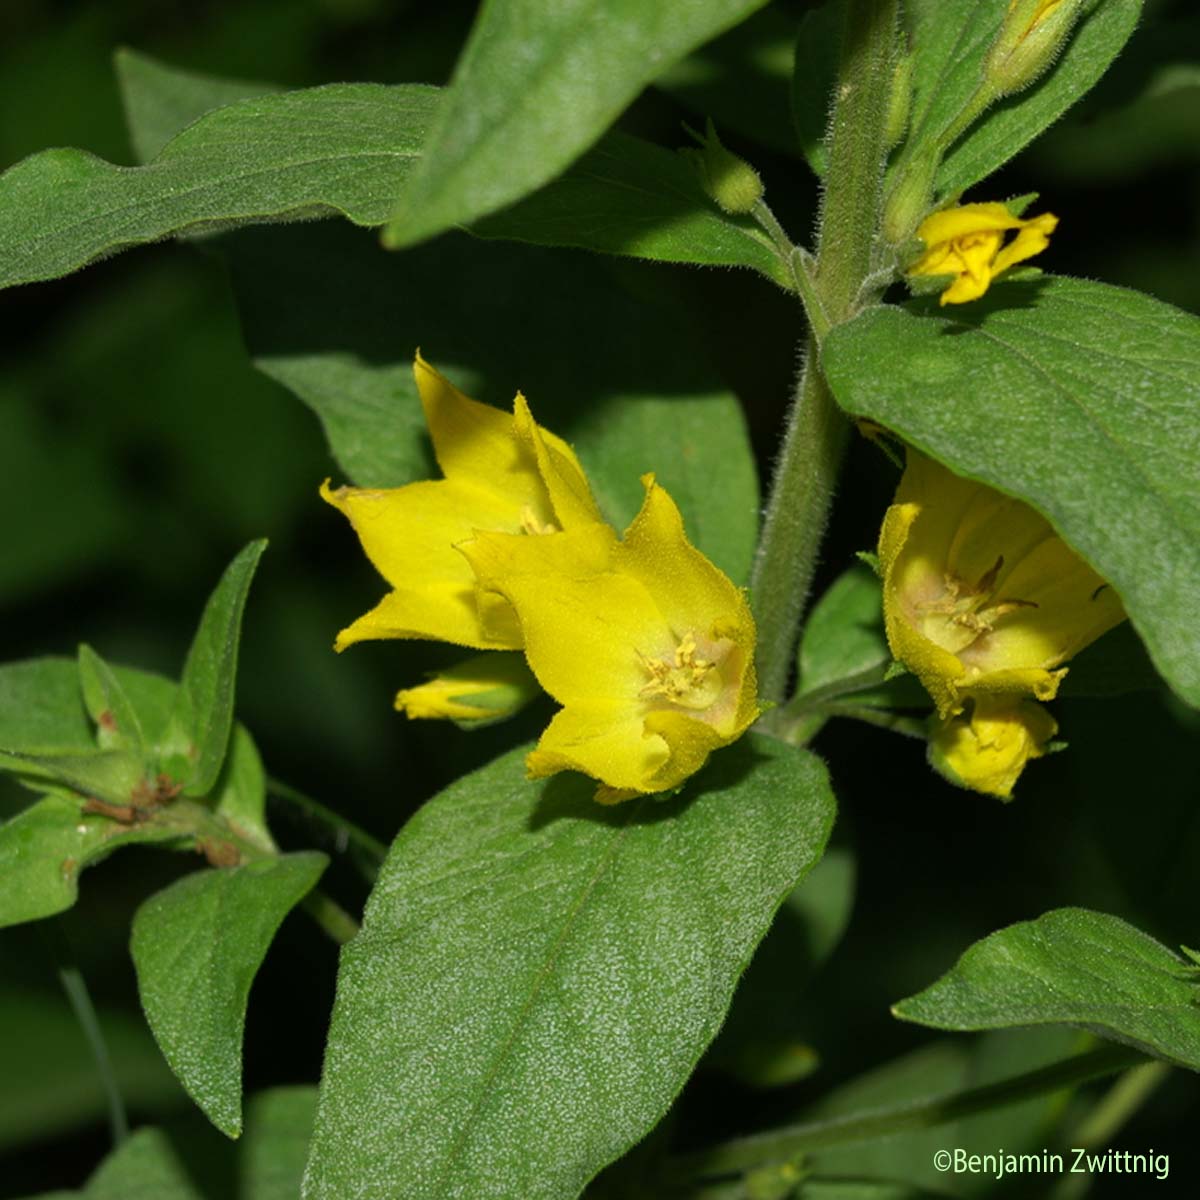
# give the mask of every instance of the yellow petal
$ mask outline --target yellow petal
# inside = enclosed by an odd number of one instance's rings
[[[517,434],[529,448],[534,457],[540,477],[547,491],[559,526],[565,530],[579,525],[603,521],[592,494],[585,475],[571,447],[556,435],[536,424],[523,395],[518,393],[514,402],[514,423]]]
[[[422,482],[395,489],[321,488],[322,497],[349,518],[371,562],[395,589],[376,608],[338,635],[337,649],[367,638],[430,638],[478,648],[517,648],[520,644],[515,618],[484,631],[476,608],[474,574],[454,546],[476,528],[520,527],[520,510],[467,483],[447,480]]]
[[[954,717],[939,724],[930,738],[930,761],[951,781],[971,789],[1007,799],[1026,763],[1044,754],[1047,744],[1057,731],[1057,723],[1040,705],[1021,700],[981,698],[975,701],[969,716]]]
[[[1022,223],[1020,218],[1014,217],[1003,203],[995,202],[963,204],[935,212],[926,217],[918,227],[917,236],[930,248],[940,243],[953,241],[973,233],[984,231],[1000,231],[1018,228]]]
[[[578,770],[598,780],[613,789],[643,793],[659,790],[655,778],[668,759],[670,751],[664,738],[644,730],[642,717],[637,708],[614,701],[579,702],[561,710],[546,729],[537,746],[525,759],[530,778],[542,778],[564,770]]]
[[[1041,253],[1049,244],[1049,236],[1057,226],[1058,218],[1052,214],[1044,213],[1023,224],[1016,237],[998,253],[992,268],[993,278],[1018,263]]]
[[[466,721],[490,721],[514,714],[538,694],[539,689],[522,656],[517,653],[492,652],[476,656],[431,675],[424,684],[398,692],[394,706],[411,719],[448,719]]]

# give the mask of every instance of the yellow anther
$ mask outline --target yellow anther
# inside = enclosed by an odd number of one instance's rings
[[[644,697],[659,697],[688,708],[706,708],[712,703],[720,689],[720,676],[714,672],[715,663],[699,656],[696,638],[689,632],[679,641],[672,657],[650,658],[637,651],[640,663],[650,678],[638,694]]]
[[[531,505],[524,505],[521,511],[521,526],[524,533],[532,535],[545,535],[559,532],[559,528],[551,522],[541,522]]]

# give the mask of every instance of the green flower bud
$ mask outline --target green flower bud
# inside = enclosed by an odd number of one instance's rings
[[[1012,94],[1030,85],[1052,64],[1065,42],[1081,10],[1083,0],[1012,0],[1007,17],[985,63],[984,74],[992,99]]]
[[[743,215],[751,212],[764,195],[764,187],[758,174],[750,164],[724,147],[717,136],[713,122],[709,119],[703,136],[690,129],[687,130],[701,146],[698,150],[687,149],[682,151],[695,166],[704,192],[725,212],[731,215]]]

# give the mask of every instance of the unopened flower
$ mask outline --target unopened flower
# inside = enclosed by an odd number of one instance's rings
[[[894,656],[918,676],[944,719],[961,713],[968,699],[996,697],[1052,699],[1066,671],[1062,664],[1125,618],[1121,602],[1111,587],[1058,537],[1046,519],[1026,504],[982,484],[961,477],[910,447],[904,475],[883,523],[879,545],[886,632]]]
[[[983,75],[989,98],[993,100],[1015,93],[1030,85],[1050,67],[1062,49],[1084,7],[1083,0],[1011,0],[1006,18],[984,62]]]
[[[755,628],[744,593],[687,541],[679,511],[669,495],[647,475],[644,504],[619,543],[605,542],[595,529],[584,527],[545,539],[485,533],[461,547],[484,592],[500,593],[513,607],[520,622],[528,662],[542,687],[563,705],[527,759],[529,776],[538,779],[568,769],[582,772],[598,780],[597,799],[608,803],[675,788],[701,767],[712,750],[736,740],[759,715],[754,667]]]
[[[399,691],[394,706],[412,719],[448,719],[462,724],[473,725],[495,721],[515,714],[539,694],[540,690],[521,654],[515,652],[493,651],[474,656],[430,676],[425,683]]]
[[[1007,799],[1027,762],[1044,754],[1057,729],[1056,722],[1043,706],[1033,701],[1005,696],[982,695],[972,700],[963,714],[935,720],[928,747],[930,763],[954,784]]]
[[[534,422],[523,396],[517,395],[511,415],[466,397],[417,354],[414,371],[436,458],[445,478],[388,489],[321,486],[321,496],[349,518],[370,560],[393,588],[376,607],[337,635],[337,650],[367,638],[430,638],[475,648],[519,649],[522,641],[517,620],[505,602],[492,596],[480,610],[471,568],[453,546],[483,529],[535,535],[602,521],[583,472],[569,445]]]
[[[1018,263],[1028,259],[1045,249],[1059,218],[1047,212],[1026,220],[1012,214],[1004,204],[992,202],[961,205],[932,213],[918,226],[917,235],[925,244],[925,252],[906,272],[909,277],[951,277],[938,302],[943,305],[968,302],[982,296],[997,277]],[[1014,230],[1017,235],[1005,244],[1005,237]]]

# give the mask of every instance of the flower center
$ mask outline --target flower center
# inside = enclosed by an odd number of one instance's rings
[[[1004,563],[1003,555],[973,585],[947,572],[943,577],[943,592],[935,599],[918,602],[918,607],[927,614],[926,632],[937,644],[957,654],[983,635],[992,633],[998,620],[1022,608],[1037,608],[1037,603],[1021,599],[996,596],[996,583]]]
[[[521,528],[524,533],[531,535],[545,535],[559,532],[559,528],[551,522],[542,522],[531,505],[522,506],[521,515]]]
[[[660,697],[672,703],[690,709],[701,710],[709,708],[719,696],[722,686],[722,679],[715,663],[700,656],[694,635],[689,631],[679,642],[672,657],[650,658],[637,651],[639,660],[649,678],[638,694],[649,699]]]

